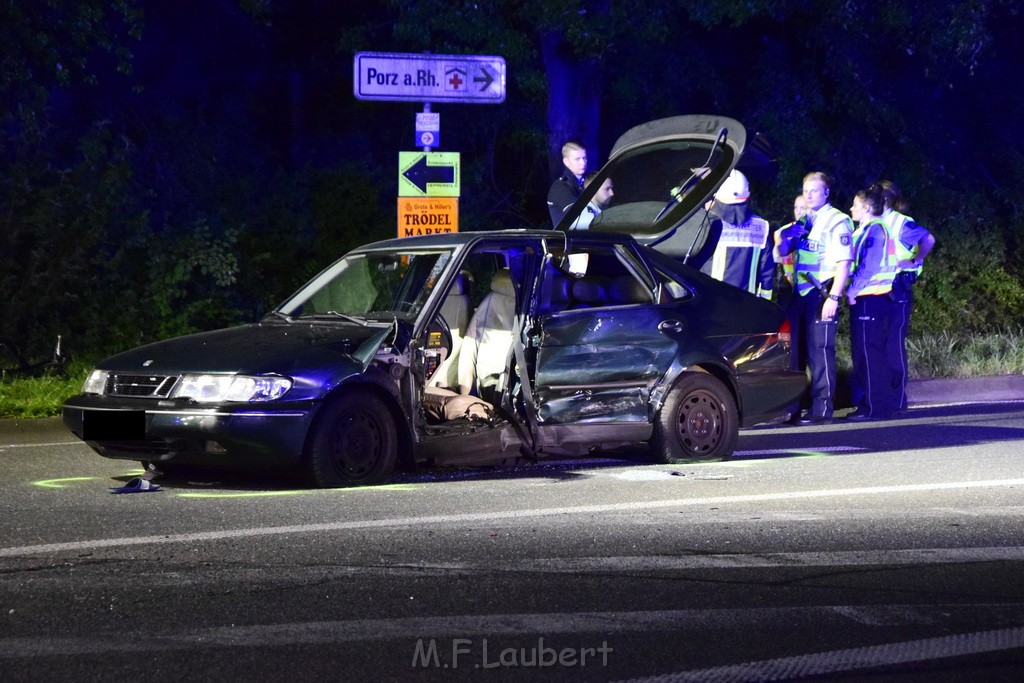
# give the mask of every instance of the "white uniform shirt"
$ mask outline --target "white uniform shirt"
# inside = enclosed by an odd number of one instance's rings
[[[807,237],[808,241],[812,243],[825,240],[825,251],[823,257],[823,263],[834,264],[844,261],[854,261],[854,255],[851,224],[849,217],[829,204],[825,204],[815,213],[811,230]]]

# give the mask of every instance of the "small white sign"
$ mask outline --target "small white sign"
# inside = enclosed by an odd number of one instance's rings
[[[439,132],[440,128],[440,114],[435,112],[416,112],[415,125],[415,131],[432,132]]]

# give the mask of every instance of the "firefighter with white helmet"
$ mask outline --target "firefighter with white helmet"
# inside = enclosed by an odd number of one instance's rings
[[[753,294],[770,299],[773,291],[775,265],[769,240],[770,231],[768,222],[754,213],[750,205],[750,193],[748,180],[742,172],[733,170],[715,193],[708,212],[721,223],[721,234],[712,258],[705,263],[700,270],[719,280],[744,289]]]

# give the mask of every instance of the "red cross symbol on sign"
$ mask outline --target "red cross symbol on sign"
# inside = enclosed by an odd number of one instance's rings
[[[464,81],[460,76],[460,71],[454,70],[450,72],[449,82],[451,85],[451,89],[459,90]]]

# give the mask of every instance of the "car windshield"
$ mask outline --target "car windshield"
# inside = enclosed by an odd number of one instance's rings
[[[320,317],[338,319],[349,317],[386,319],[395,317],[408,320],[415,320],[453,254],[451,248],[416,251],[395,250],[362,252],[347,255],[320,274],[278,308],[276,312],[295,318]]]

